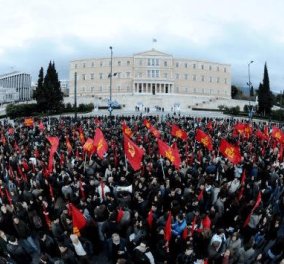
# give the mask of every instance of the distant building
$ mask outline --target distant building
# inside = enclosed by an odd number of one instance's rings
[[[171,55],[153,49],[152,50],[140,53],[127,57],[113,57],[113,66],[112,91],[113,95],[118,94],[133,94],[164,95],[168,94],[199,95],[217,97],[231,98],[231,66],[227,64],[223,64],[214,62],[175,58]],[[77,96],[97,96],[108,95],[110,90],[110,77],[109,79],[111,58],[90,58],[88,59],[75,60],[70,62],[70,84],[69,82],[70,91],[69,95],[74,97],[74,73],[77,72]]]
[[[16,90],[15,88],[6,88],[0,87],[0,104],[6,103],[15,102],[19,101],[19,94]]]
[[[25,73],[21,72],[11,72],[11,73],[0,75],[0,86],[5,88],[6,89],[15,89],[19,96],[18,101],[27,101],[31,99],[31,78],[30,74]]]
[[[64,96],[69,96],[69,80],[60,80],[60,84],[61,90],[62,91]]]

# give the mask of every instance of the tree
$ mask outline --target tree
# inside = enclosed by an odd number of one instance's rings
[[[266,62],[264,68],[263,82],[261,84],[260,82],[258,93],[258,110],[260,114],[266,115],[271,113],[271,109],[273,105],[273,95],[271,91],[270,90],[269,77]]]
[[[39,72],[37,85],[36,89],[34,93],[34,97],[37,102],[38,107],[40,111],[45,111],[47,108],[48,104],[47,91],[45,90],[44,83],[44,72],[43,67],[41,67]]]
[[[254,97],[254,89],[252,85],[250,85],[250,97]]]
[[[238,98],[238,97],[242,96],[242,92],[241,89],[234,85],[232,85],[231,88],[231,96],[234,100],[234,98]]]
[[[41,68],[39,74],[39,78],[37,88],[35,94],[35,98],[37,102],[39,109],[40,110],[44,112],[51,111],[56,111],[60,109],[63,105],[63,94],[60,87],[60,83],[58,79],[58,74],[55,68],[55,64],[50,61],[48,67],[45,77],[43,79],[43,68]]]

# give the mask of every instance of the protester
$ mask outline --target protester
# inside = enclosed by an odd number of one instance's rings
[[[33,119],[33,124],[26,126],[22,120],[0,121],[0,260],[18,263],[147,263],[153,264],[192,263],[227,263],[231,264],[282,263],[284,256],[284,189],[283,185],[284,169],[283,154],[284,134],[281,124],[242,121],[231,119],[214,119],[172,115],[152,116],[134,116],[69,117]]]

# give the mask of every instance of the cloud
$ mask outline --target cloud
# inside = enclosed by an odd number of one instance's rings
[[[251,68],[251,75],[254,86],[258,86],[263,74],[263,64],[267,61],[271,84],[274,90],[281,90],[283,79],[283,51],[284,33],[282,13],[284,2],[280,0],[274,0],[272,4],[262,0],[235,1],[231,0],[200,1],[192,0],[154,0],[111,0],[106,1],[98,0],[84,0],[80,1],[70,0],[60,0],[53,2],[46,0],[8,0],[1,8],[0,22],[2,26],[0,34],[0,73],[9,71],[11,67],[31,73],[36,82],[39,68],[48,64],[49,60],[54,60],[61,78],[68,78],[70,61],[80,58],[109,56],[109,45],[114,46],[114,56],[125,56],[153,48],[152,37],[157,38],[156,48],[171,54],[175,57],[183,57],[227,63],[232,65],[232,78],[234,83],[243,86],[247,81],[247,63],[251,60],[255,61]]]

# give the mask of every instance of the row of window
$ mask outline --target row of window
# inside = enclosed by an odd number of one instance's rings
[[[125,74],[118,72],[117,73],[113,73],[113,76],[115,76],[115,78],[131,78],[131,74],[130,72],[126,72]],[[105,74],[105,76],[103,73],[99,73],[98,78],[99,79],[109,78],[109,76]],[[96,74],[92,73],[89,76],[90,81],[95,79],[95,75]],[[82,80],[88,80],[88,75],[86,74],[82,74]]]
[[[103,89],[107,91],[108,92],[110,88],[111,87],[107,86],[100,85],[100,86],[96,88],[97,87],[81,87],[83,88],[79,90],[82,90],[79,92],[102,92],[103,90]],[[117,91],[121,91],[121,86],[119,85],[115,87],[113,87],[117,89]],[[130,86],[127,86],[127,92],[131,92]]]
[[[224,71],[225,73],[227,72],[227,68],[226,67],[222,67],[222,69],[221,68],[220,66],[216,66],[200,64],[195,64],[197,63],[190,64],[186,62],[185,63],[181,62],[176,62],[175,65],[176,68],[182,67],[187,68],[189,68],[191,65],[193,69],[209,70],[210,71],[214,70],[218,72],[222,70]],[[160,60],[155,58],[148,58],[148,62],[147,65],[150,66],[160,66]],[[123,65],[122,61],[118,61],[114,62],[113,60],[113,66],[121,66]],[[100,61],[99,64],[100,68],[101,67],[105,66],[103,61]],[[164,67],[168,67],[169,66],[168,61],[164,61]],[[143,61],[141,58],[139,61],[139,65],[142,66],[143,66]],[[125,65],[128,66],[132,65],[130,64],[132,63],[128,60]],[[96,67],[95,62],[91,62],[91,67]],[[83,68],[86,68],[88,64],[84,63],[82,65]],[[111,66],[111,62],[109,59],[108,66]],[[75,64],[75,69],[79,68],[78,67],[78,64]]]

